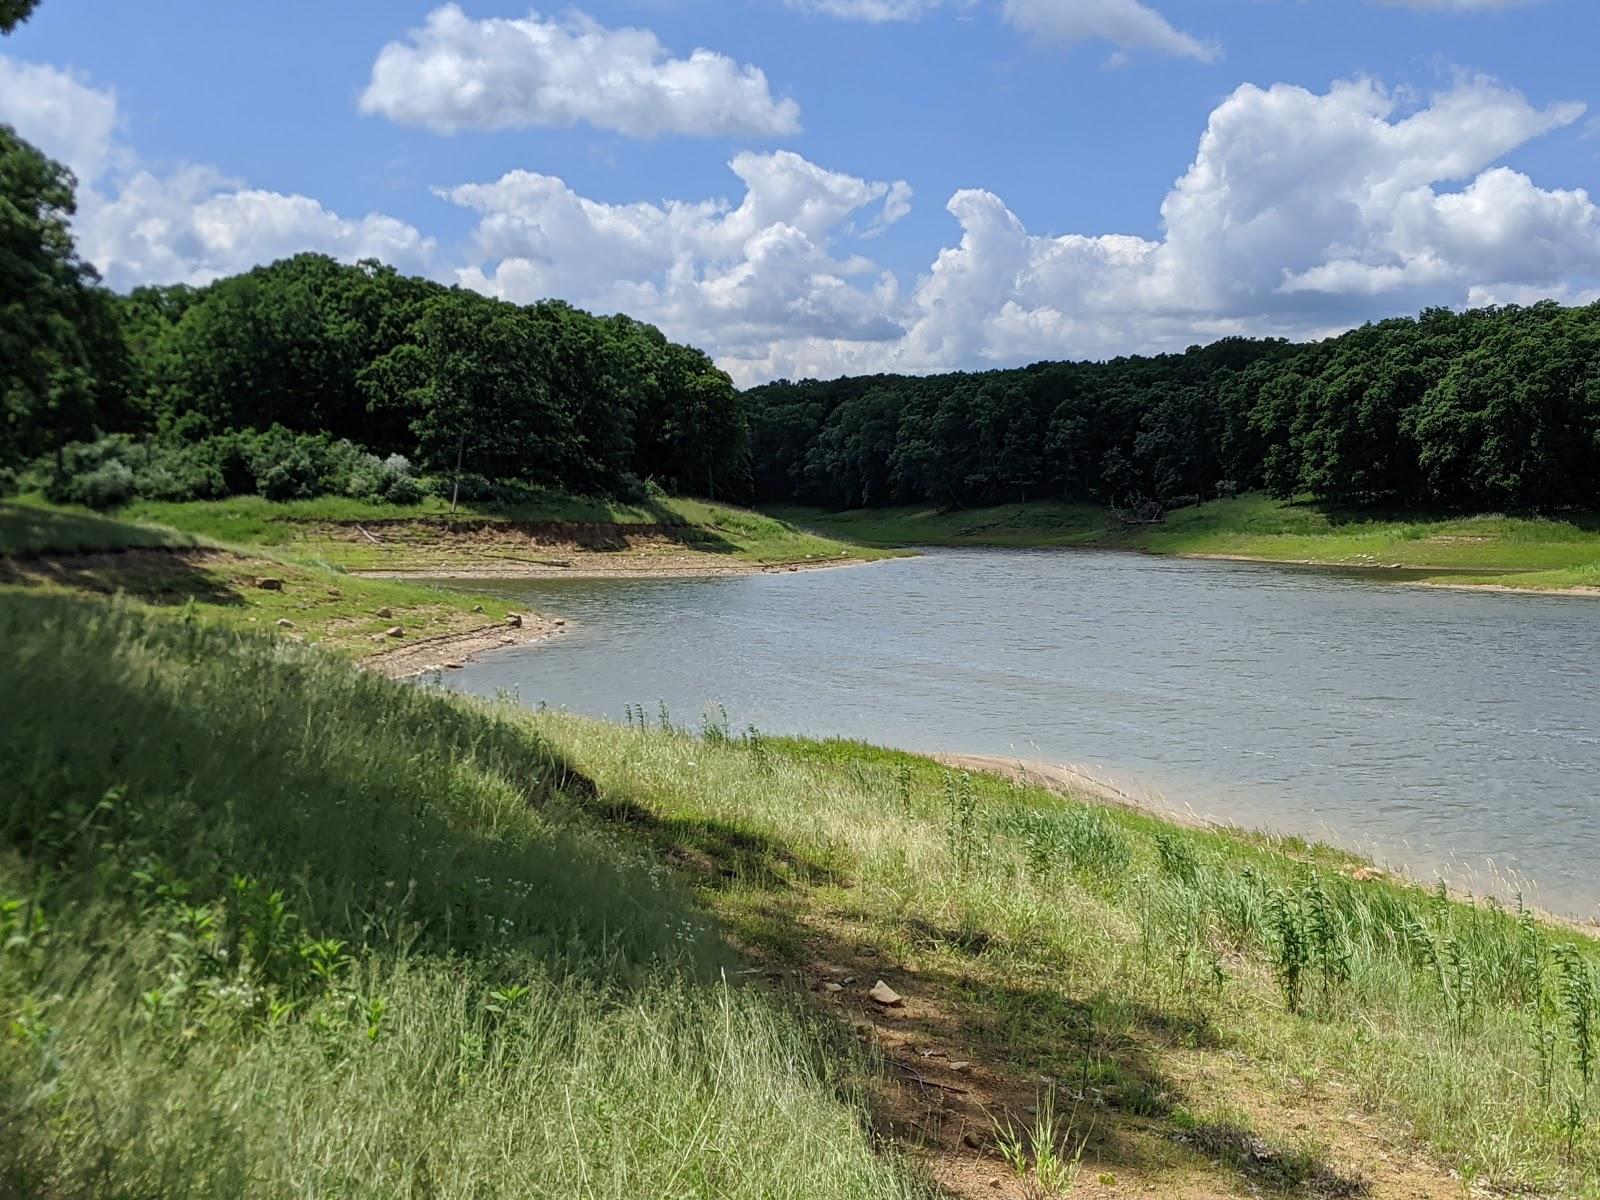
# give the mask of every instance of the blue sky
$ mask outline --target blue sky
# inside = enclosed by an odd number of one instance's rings
[[[1234,332],[1313,336],[1425,304],[1593,298],[1600,279],[1600,130],[1591,111],[1599,16],[1590,0],[593,0],[570,9],[467,0],[455,5],[366,0],[262,5],[45,0],[32,21],[0,45],[0,118],[75,167],[83,182],[80,241],[114,286],[210,278],[301,249],[383,257],[405,268],[523,301],[556,294],[593,309],[630,311],[710,350],[741,381],[857,370],[928,370],[1165,349]]]

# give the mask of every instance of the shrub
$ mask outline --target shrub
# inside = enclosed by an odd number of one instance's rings
[[[411,463],[402,455],[392,454],[385,460],[371,454],[361,454],[352,469],[346,491],[350,496],[373,502],[384,502],[403,505],[417,504],[424,496],[424,489],[415,476]]]

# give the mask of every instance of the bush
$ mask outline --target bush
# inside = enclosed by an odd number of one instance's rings
[[[123,434],[65,446],[58,462],[54,455],[37,459],[17,482],[23,489],[42,491],[51,501],[106,508],[137,498],[173,501],[212,499],[255,492],[274,500],[304,499],[327,494],[350,494],[400,504],[416,503],[423,493],[408,461],[397,454],[383,461],[346,440],[320,435],[297,434],[276,426],[264,431],[238,430],[191,441],[136,441]]]
[[[46,456],[34,462],[23,477],[23,486],[42,491],[51,502],[83,505],[95,508],[107,508],[130,500],[136,492],[134,463],[138,461],[139,448],[127,436],[117,435],[86,443],[69,443],[58,456]]]
[[[90,472],[68,479],[64,498],[66,502],[80,504],[97,509],[110,508],[125,503],[134,497],[136,490],[134,472],[123,462],[111,460]]]
[[[403,455],[393,454],[386,459],[380,459],[374,454],[362,454],[352,470],[346,492],[353,497],[373,502],[382,502],[400,505],[412,505],[420,502],[425,494],[423,486],[416,478],[411,463]]]

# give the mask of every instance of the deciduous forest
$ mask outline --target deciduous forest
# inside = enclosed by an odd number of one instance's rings
[[[1600,473],[1600,308],[1543,303],[1384,320],[1314,344],[1234,337],[1176,354],[923,377],[879,376],[763,385],[741,394],[706,355],[624,315],[596,317],[552,299],[525,307],[410,276],[371,261],[346,266],[309,253],[203,286],[144,287],[124,296],[107,291],[72,246],[73,179],[67,170],[0,126],[0,176],[4,182],[0,318],[0,482],[103,508],[132,498],[193,499],[256,492],[278,500],[334,493],[405,502],[430,485],[488,502],[531,486],[631,498],[647,487],[732,500],[794,500],[838,509],[924,501],[948,508],[1045,498],[1165,508],[1256,488],[1344,505],[1542,511],[1595,504]]]

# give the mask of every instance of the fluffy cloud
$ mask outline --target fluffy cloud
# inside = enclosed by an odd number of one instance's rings
[[[205,166],[187,166],[162,176],[140,166],[134,152],[120,140],[116,98],[50,66],[21,63],[0,56],[0,119],[15,126],[20,134],[73,169],[80,182],[74,227],[82,257],[96,265],[112,286],[177,282],[201,283],[300,251],[317,250],[348,260],[374,256],[409,270],[424,270],[432,259],[435,244],[409,225],[378,213],[355,219],[341,217],[308,197],[247,188]]]
[[[1600,210],[1582,190],[1549,190],[1496,162],[1521,144],[1578,120],[1582,105],[1540,107],[1488,79],[1466,79],[1419,105],[1369,80],[1343,81],[1321,94],[1290,85],[1240,87],[1212,112],[1193,161],[1164,198],[1162,236],[1031,233],[996,194],[979,189],[959,190],[946,206],[962,233],[909,289],[845,246],[901,210],[904,188],[826,171],[792,154],[741,155],[731,164],[747,189],[737,208],[720,202],[610,205],[580,197],[559,180],[518,171],[492,184],[457,187],[448,196],[481,212],[476,244],[483,263],[459,274],[464,283],[518,299],[557,294],[598,308],[630,310],[712,350],[738,379],[878,370],[921,371],[1169,349],[1233,333],[1309,336],[1424,305],[1552,295],[1578,299],[1600,286]]]
[[[785,0],[789,7],[841,19],[880,23],[915,19],[941,4],[941,0]]]
[[[583,123],[637,137],[665,134],[722,135],[784,135],[799,130],[799,107],[793,100],[773,98],[763,71],[709,50],[697,49],[686,58],[673,58],[652,31],[633,28],[608,29],[576,11],[560,21],[539,18],[471,20],[455,3],[435,9],[407,43],[393,42],[381,49],[359,106],[365,112],[446,133],[466,129],[510,129]]]
[[[907,338],[895,354],[906,367],[923,370],[948,362],[1011,362],[1045,356],[1113,354],[1136,348],[1161,349],[1231,332],[1310,334],[1429,303],[1462,303],[1486,289],[1557,293],[1579,280],[1600,278],[1600,213],[1585,192],[1541,190],[1524,175],[1491,164],[1525,141],[1578,119],[1579,104],[1536,109],[1518,94],[1481,79],[1464,81],[1416,111],[1400,116],[1398,99],[1371,81],[1345,82],[1320,95],[1295,86],[1241,87],[1214,110],[1194,161],[1163,203],[1164,238],[1155,241],[1117,235],[1041,237],[1029,234],[996,196],[979,190],[957,193],[948,207],[964,231],[960,245],[942,252],[912,296]]]
[[[1007,21],[1020,30],[1048,40],[1067,42],[1106,40],[1125,50],[1150,50],[1175,56],[1210,61],[1216,57],[1217,48],[1173,27],[1160,13],[1137,0],[1003,0],[1002,11]]]
[[[43,147],[82,179],[95,178],[108,166],[118,122],[116,99],[111,92],[94,89],[56,68],[0,58],[0,119],[16,127],[26,138]]]
[[[558,178],[514,170],[496,182],[450,188],[442,195],[481,214],[474,240],[484,265],[462,269],[459,281],[480,290],[522,302],[553,295],[602,311],[624,310],[735,359],[760,355],[775,341],[810,338],[869,343],[897,339],[903,334],[891,315],[900,307],[894,281],[858,255],[840,255],[837,243],[874,232],[907,212],[910,192],[905,183],[874,182],[822,169],[792,152],[738,154],[729,165],[746,189],[737,207],[721,200],[611,205],[580,196]]]
[[[1434,10],[1456,12],[1474,12],[1502,10],[1533,5],[1544,2],[1544,0],[1380,0],[1380,2],[1393,7],[1404,7],[1425,10]]]
[[[1123,51],[1145,50],[1208,61],[1216,58],[1217,47],[1174,28],[1164,16],[1140,0],[1000,0],[997,7],[1003,19],[1014,28],[1047,42],[1108,41]],[[966,9],[977,7],[983,0],[786,0],[790,7],[838,18],[876,23],[914,20],[944,5]]]

